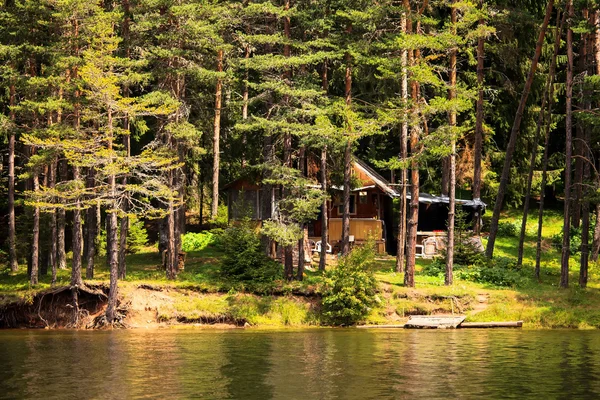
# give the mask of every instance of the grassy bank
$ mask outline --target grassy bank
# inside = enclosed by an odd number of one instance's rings
[[[452,288],[444,286],[442,276],[428,276],[423,272],[431,260],[418,260],[415,289],[402,286],[403,276],[394,272],[394,257],[383,257],[376,259],[376,277],[379,283],[378,301],[365,322],[371,324],[401,323],[411,315],[422,314],[465,313],[468,321],[494,321],[523,320],[526,328],[583,328],[600,327],[600,289],[596,265],[590,265],[590,285],[585,291],[576,287],[578,276],[578,256],[572,256],[571,289],[559,289],[560,253],[550,242],[550,237],[560,231],[562,220],[561,215],[550,213],[545,220],[541,283],[533,278],[536,222],[532,220],[526,229],[528,233],[523,267],[512,274],[518,278],[510,288],[462,278],[459,273]],[[219,261],[222,255],[217,248],[210,246],[202,250],[188,253],[185,268],[176,281],[168,281],[159,267],[160,259],[155,249],[150,247],[138,254],[129,255],[127,277],[120,285],[123,300],[131,309],[130,323],[133,327],[160,324],[171,325],[184,323],[213,324],[221,323],[257,326],[304,326],[320,324],[320,295],[324,279],[318,272],[308,271],[304,282],[289,282],[278,281],[272,284],[250,286],[224,281],[219,274]],[[50,289],[50,276],[44,276],[35,288],[29,287],[25,267],[15,274],[5,271],[0,274],[0,305],[17,301],[32,302],[36,293]],[[495,256],[516,259],[518,237],[505,235],[498,238]],[[89,282],[99,286],[108,280],[108,271],[102,259],[98,259],[94,280]],[[71,271],[61,270],[58,275],[58,286],[68,285]],[[518,220],[517,212],[506,214],[501,222],[508,224]]]

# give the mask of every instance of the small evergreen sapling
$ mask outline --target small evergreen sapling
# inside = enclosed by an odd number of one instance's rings
[[[322,303],[324,320],[334,325],[353,325],[365,318],[376,303],[377,282],[374,276],[374,272],[372,267],[375,254],[375,244],[371,241],[363,246],[356,247],[346,256],[340,259],[338,266],[328,271],[326,277]]]

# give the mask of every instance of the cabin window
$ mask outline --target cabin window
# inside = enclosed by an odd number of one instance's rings
[[[356,201],[357,195],[355,194],[351,194],[349,200],[350,210],[349,214],[352,215],[356,215]],[[342,216],[344,212],[343,197],[340,197],[339,200],[338,211],[338,215]]]
[[[368,198],[367,193],[366,191],[362,191],[360,192],[359,193],[359,204],[367,204]]]

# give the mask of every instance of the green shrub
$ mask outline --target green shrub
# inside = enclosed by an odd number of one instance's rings
[[[582,239],[581,241],[582,230],[581,227],[576,228],[570,227],[570,248],[569,250],[571,255],[577,255],[581,250]],[[559,250],[557,251],[562,251],[563,233],[561,230],[560,232],[552,236],[551,239],[553,246]],[[594,228],[593,224],[590,224],[589,237],[590,245],[592,240],[594,232]]]
[[[336,325],[353,325],[364,319],[375,304],[377,299],[376,294],[377,284],[372,267],[375,253],[373,243],[368,243],[367,245],[354,248],[347,256],[340,259],[337,267],[328,271],[326,276],[322,302],[322,313],[326,322]]]
[[[148,243],[148,235],[144,225],[143,221],[136,219],[130,218],[129,229],[127,239],[127,252],[133,254],[140,252]]]
[[[435,277],[444,276],[445,272],[446,265],[445,257],[436,257],[432,262],[425,265],[421,270],[421,274],[423,275]]]
[[[138,253],[148,244],[148,237],[147,230],[145,229],[143,221],[139,220],[136,218],[130,218],[127,242],[127,253],[132,254]],[[98,256],[106,256],[106,248],[107,234],[105,228],[101,229],[97,243],[97,247],[96,251]],[[117,229],[118,240],[120,240],[120,224]]]
[[[184,252],[197,251],[205,249],[209,245],[213,244],[215,237],[215,235],[209,231],[205,232],[195,233],[190,232],[183,235],[182,238],[182,249]]]
[[[246,219],[240,223],[226,229],[221,236],[221,247],[224,252],[222,260],[220,273],[224,278],[235,281],[270,282],[281,276],[281,265],[268,257],[263,252],[259,235],[254,229],[249,219]]]
[[[497,235],[501,237],[516,237],[520,233],[521,225],[519,222],[500,222],[498,225]]]
[[[520,270],[517,268],[516,261],[510,258],[503,257],[499,257],[489,260],[482,257],[479,261],[473,265],[466,268],[459,268],[456,273],[459,279],[498,286],[509,287],[517,286],[523,282],[523,277]]]

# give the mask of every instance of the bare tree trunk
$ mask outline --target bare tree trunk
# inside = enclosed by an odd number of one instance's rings
[[[167,279],[173,280],[177,277],[176,262],[177,257],[176,253],[175,224],[175,212],[173,199],[169,199],[167,219],[167,247],[166,252],[167,256],[166,263],[166,273]],[[172,187],[174,182],[173,175],[176,173],[172,170],[169,174],[169,186]]]
[[[321,152],[321,189],[324,195],[321,210],[322,217],[321,232],[321,250],[319,264],[319,270],[324,272],[326,268],[327,258],[328,230],[328,210],[327,189],[327,145],[324,145]],[[321,73],[322,89],[327,94],[329,89],[328,76],[328,66],[327,61],[324,61]]]
[[[81,212],[81,202],[78,196],[75,202],[75,207],[73,211],[72,245],[73,258],[72,259],[71,286],[83,286],[82,273],[82,242],[83,244],[82,235]],[[79,167],[73,165],[73,180],[75,181],[79,180]]]
[[[215,109],[213,137],[213,173],[212,182],[213,186],[211,214],[211,219],[214,220],[217,218],[219,201],[219,178],[220,156],[220,129],[221,119],[222,97],[222,80],[219,75],[217,79],[215,95]],[[219,48],[217,55],[217,71],[219,74],[223,72],[223,50]]]
[[[591,169],[589,161],[593,157],[587,146],[591,143],[591,136],[589,127],[583,126],[583,140],[585,145],[581,147],[585,149],[583,162],[584,162],[582,183],[586,185],[583,191],[582,208],[582,224],[580,269],[579,284],[581,288],[586,288],[588,281],[589,253],[590,206],[589,196],[590,192],[588,184],[591,177]],[[594,40],[591,34],[585,33],[583,36],[584,40],[583,47],[584,51],[583,66],[582,70],[587,72],[588,76],[594,74],[592,53],[594,53]],[[591,90],[584,86],[583,99],[583,106],[584,112],[590,112],[591,108]],[[595,23],[595,10],[590,13],[587,9],[583,9],[583,16],[591,26]]]
[[[107,238],[112,238],[107,242],[108,262],[109,260],[110,281],[108,303],[106,311],[107,322],[112,323],[115,319],[118,300],[118,268],[117,239],[117,216],[116,211],[110,211],[106,217],[111,220],[108,224]],[[109,179],[109,184],[111,185],[113,196],[116,196],[116,188],[115,177],[112,175]],[[113,243],[109,248],[108,243]]]
[[[100,221],[97,220],[96,211],[96,207],[89,207],[86,211],[86,219],[85,223],[87,227],[86,232],[87,236],[85,240],[87,244],[85,254],[84,254],[86,262],[86,279],[93,279],[94,275],[94,266],[96,250],[96,239],[100,225]],[[95,176],[94,170],[90,168],[87,177],[87,187],[93,187]]]
[[[595,70],[596,75],[600,75],[600,11],[596,9],[594,17],[594,22],[595,32],[593,56],[594,57],[596,72]],[[600,203],[596,205],[596,222],[592,246],[592,254],[591,258],[595,263],[598,259],[598,255],[600,251]]]
[[[480,200],[481,196],[481,186],[482,184],[481,169],[483,146],[484,98],[484,48],[485,40],[483,36],[478,37],[477,56],[477,76],[478,96],[476,106],[476,119],[474,145],[474,170],[472,196],[474,200]],[[475,235],[479,235],[481,230],[481,210],[478,206],[474,218],[474,231]],[[479,21],[480,28],[486,24],[482,17]],[[483,0],[480,0],[479,7],[481,10],[483,7]]]
[[[447,197],[449,196],[450,178],[449,174],[450,170],[450,163],[449,156],[444,156],[441,160],[442,164],[441,165],[441,195]]]
[[[127,241],[129,233],[129,218],[127,214],[129,206],[126,198],[123,202],[122,209],[124,214],[120,221],[119,251],[118,258],[118,279],[125,279],[126,275],[126,263]],[[130,135],[126,133],[123,137],[123,143],[125,152],[127,157],[130,157]],[[125,118],[124,129],[128,133],[130,128],[129,123],[129,118]],[[126,187],[128,179],[126,175],[122,179],[122,184]]]
[[[531,157],[529,166],[526,192],[524,201],[522,221],[519,240],[518,251],[517,267],[521,267],[522,263],[524,250],[524,245],[531,193],[532,184],[536,158],[537,158],[537,142],[540,135],[541,128],[545,120],[545,108],[553,77],[550,75],[554,73],[553,68],[555,65],[556,53],[552,60],[552,64],[550,68],[550,72],[546,82],[546,85],[544,91],[535,135],[532,142]],[[557,26],[557,34],[559,29]]]
[[[562,17],[560,17],[560,11],[557,16],[557,20],[561,19],[555,34],[554,50],[549,73],[549,81],[547,94],[548,104],[548,110],[545,122],[545,130],[544,151],[542,165],[542,177],[539,208],[538,213],[538,226],[537,235],[536,256],[535,275],[537,280],[540,281],[540,275],[542,243],[543,213],[544,211],[545,189],[547,181],[547,173],[549,150],[550,128],[552,113],[552,109],[554,101],[554,82],[558,51],[559,51],[564,24],[566,20],[567,12],[563,12]]]
[[[39,246],[40,224],[40,209],[36,206],[33,210],[33,224],[32,235],[31,258],[31,264],[30,285],[37,285],[39,277]],[[33,189],[35,192],[39,191],[39,173],[36,169],[33,173]]]
[[[419,151],[419,128],[418,124],[419,114],[419,83],[415,80],[411,80],[410,84],[411,88],[412,110],[412,125],[410,129],[410,149],[411,153],[410,170],[411,196],[410,207],[407,225],[407,232],[406,265],[404,277],[404,285],[408,287],[414,287],[415,283],[414,279],[416,259],[416,249],[417,239],[420,185],[419,178],[419,166],[417,158]],[[408,54],[408,64],[412,66],[416,64],[416,60],[420,57],[420,53],[416,50],[410,50]],[[407,25],[407,33],[412,33],[412,23],[409,18]],[[404,3],[406,8],[411,7],[407,0]],[[417,21],[416,32],[419,32],[420,26]]]
[[[533,59],[517,111],[506,150],[505,160],[494,208],[490,229],[486,251],[486,256],[492,259],[497,233],[499,220],[504,198],[510,175],[510,168],[518,134],[520,130],[520,126],[523,115],[541,53],[547,28],[553,8],[554,0],[549,0],[546,8],[546,12],[544,20],[540,30]]]
[[[9,260],[11,271],[16,273],[18,270],[18,262],[16,248],[16,233],[15,210],[15,132],[16,126],[13,126],[9,135],[8,153],[8,203],[9,233],[8,241],[9,249]],[[13,124],[15,123],[16,115],[13,107],[16,106],[16,92],[15,85],[12,81],[9,89],[10,95],[10,118]]]
[[[249,88],[248,81],[249,77],[248,70],[246,67],[245,74],[245,79],[243,92],[242,109],[242,118],[244,121],[248,119],[249,93]],[[246,157],[247,135],[245,129],[242,133],[242,153],[241,166],[243,170],[246,166]],[[245,51],[245,57],[246,63],[250,57],[250,46],[246,44]]]
[[[352,127],[348,125],[347,130],[347,142],[345,147],[344,158],[343,198],[342,236],[342,255],[347,255],[350,250],[350,191],[352,164],[352,143],[350,135],[352,134]],[[351,56],[348,52],[345,57],[346,62],[345,79],[345,99],[347,107],[351,107],[352,93],[352,77]],[[345,30],[348,34],[353,30],[351,25]]]
[[[573,17],[573,11],[572,0],[568,0],[566,8],[569,15],[566,44],[568,64],[567,65],[566,90],[566,142],[565,179],[564,208],[564,216],[563,237],[561,261],[561,272],[560,287],[567,288],[569,283],[570,234],[570,210],[569,203],[571,199],[571,173],[572,151],[572,105],[573,83],[573,33],[571,25],[571,20]]]
[[[324,196],[322,206],[322,219],[321,242],[321,249],[319,266],[319,270],[325,271],[326,267],[327,252],[328,236],[328,213],[327,198],[328,197]],[[325,196],[327,192],[327,148],[325,145],[321,153],[321,188]]]
[[[52,285],[56,282],[57,272],[57,244],[56,240],[57,234],[57,213],[56,209],[51,211],[50,220],[50,232],[51,238],[50,238],[49,261],[52,277]],[[56,161],[52,161],[49,166],[49,170],[48,183],[50,189],[53,189],[55,187],[57,172],[57,166]]]
[[[119,240],[118,263],[118,279],[125,279],[126,275],[126,259],[127,243],[127,239],[129,228],[129,218],[125,215],[120,219],[119,234]]]
[[[126,276],[126,262],[127,240],[129,233],[129,218],[127,213],[129,208],[127,195],[123,202],[122,207],[123,215],[120,221],[118,264],[118,278],[123,280]],[[123,39],[123,44],[126,58],[130,59],[130,23],[131,19],[130,4],[129,0],[122,0],[123,17],[122,30],[121,35]],[[123,129],[125,133],[123,136],[123,146],[127,157],[130,157],[130,121],[127,115],[124,119]],[[129,88],[126,83],[123,87],[123,92],[125,97],[129,97]],[[123,186],[126,187],[128,180],[127,174],[122,179]]]
[[[116,179],[115,175],[109,175],[108,180],[110,187],[110,209],[107,216],[107,251],[110,280],[108,302],[106,312],[106,319],[109,324],[113,323],[116,316],[116,311],[118,300],[118,241],[117,226],[118,222],[117,217],[117,200]],[[109,129],[109,137],[108,150],[112,152],[113,146],[113,127],[112,110],[109,109],[107,113],[108,120],[107,125]]]
[[[302,238],[298,242],[298,265],[297,269],[296,280],[301,281],[303,280],[304,269],[305,259],[305,241],[307,238],[307,226],[304,222],[302,225],[301,223]]]
[[[401,54],[402,76],[401,90],[402,102],[404,108],[402,118],[400,144],[400,158],[403,162],[400,185],[401,189],[401,194],[399,203],[399,215],[397,245],[396,272],[400,273],[404,271],[406,260],[405,256],[406,248],[406,224],[408,171],[406,165],[408,154],[408,76],[407,63],[408,51],[404,49]],[[403,34],[407,32],[407,18],[404,12],[401,22]]]
[[[445,285],[452,285],[453,281],[454,236],[455,231],[454,226],[455,222],[456,172],[456,142],[454,129],[456,128],[457,116],[455,109],[453,107],[448,118],[452,136],[451,141],[451,153],[449,157],[449,198],[448,229],[447,254],[445,277]],[[453,101],[456,97],[457,61],[457,48],[452,48],[450,55],[450,87],[448,95],[449,101]],[[457,11],[453,3],[451,11],[452,32],[456,35]]]
[[[66,246],[65,240],[66,218],[66,213],[64,208],[59,208],[57,211],[57,228],[58,232],[57,237],[57,263],[59,269],[67,269],[66,258]],[[67,168],[66,161],[63,160],[59,162],[58,168],[61,181],[67,181]]]
[[[408,287],[415,287],[414,277],[416,260],[417,231],[418,225],[419,199],[420,184],[419,179],[419,167],[417,159],[419,144],[419,130],[416,125],[411,128],[410,142],[411,154],[411,192],[410,209],[407,230],[407,252],[406,269],[404,277],[404,285]],[[418,82],[412,81],[412,99],[415,104],[418,102],[419,94]],[[415,108],[412,113],[417,114],[417,110]]]

